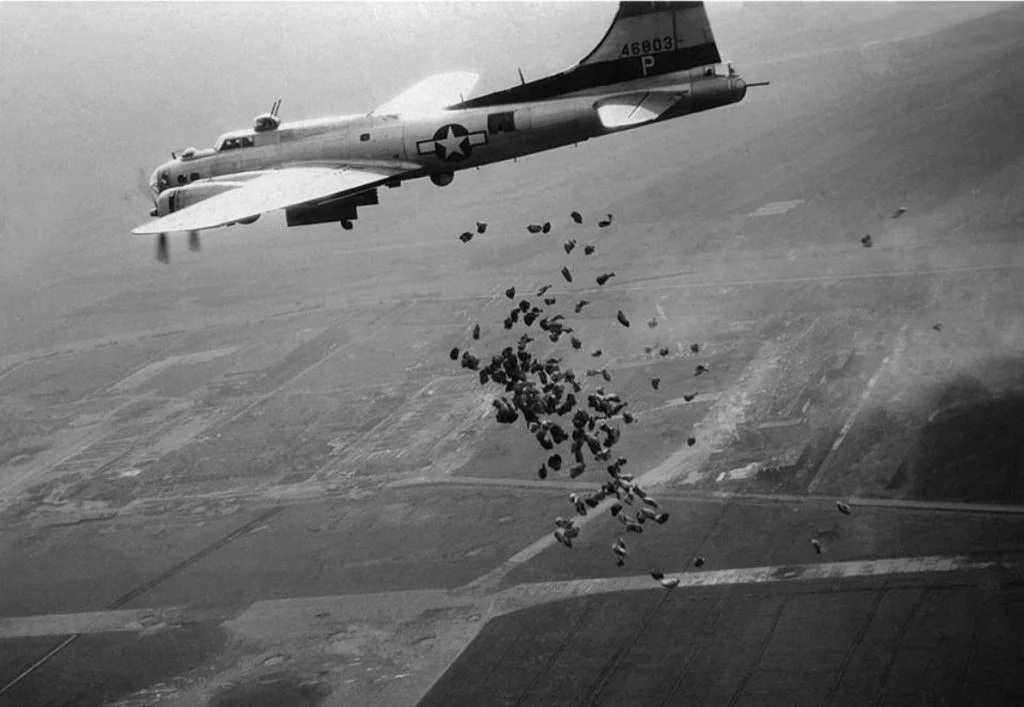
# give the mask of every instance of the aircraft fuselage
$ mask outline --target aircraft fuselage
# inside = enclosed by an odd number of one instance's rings
[[[721,106],[742,100],[746,89],[742,79],[713,67],[702,68],[665,75],[639,84],[633,81],[549,100],[440,111],[423,115],[361,115],[285,123],[270,131],[241,130],[224,136],[213,150],[187,151],[158,168],[151,181],[158,202],[154,215],[163,216],[243,183],[247,179],[270,170],[297,164],[342,164],[395,166],[408,170],[401,179],[440,175],[502,161]],[[631,102],[651,101],[652,94],[662,109],[648,119],[633,118],[629,110]],[[613,113],[603,112],[609,104]]]

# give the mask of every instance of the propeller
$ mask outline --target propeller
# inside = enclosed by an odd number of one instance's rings
[[[156,259],[163,264],[168,264],[170,261],[167,233],[160,233],[157,238],[156,245]]]
[[[155,203],[155,200],[153,192],[150,187],[146,173],[144,169],[140,167],[137,172],[136,187],[148,203]]]
[[[147,202],[153,205],[153,209],[148,213],[152,217],[156,217],[156,198],[149,184],[146,172],[143,168],[139,167],[136,174],[136,181],[135,185],[139,192]],[[156,243],[156,257],[157,261],[166,264],[170,263],[168,238],[166,233],[160,233],[157,238]],[[198,250],[197,246],[194,250]]]

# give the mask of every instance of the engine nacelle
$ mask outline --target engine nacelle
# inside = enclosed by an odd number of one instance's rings
[[[240,184],[225,182],[203,182],[166,189],[159,194],[156,211],[158,216],[163,216],[193,205],[211,197],[237,187]]]
[[[443,187],[451,184],[454,178],[454,172],[438,172],[430,175],[430,180],[435,186]]]

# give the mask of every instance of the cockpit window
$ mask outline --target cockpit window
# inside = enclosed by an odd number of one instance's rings
[[[254,143],[252,136],[242,136],[238,137],[227,138],[223,140],[218,148],[219,151],[231,150],[246,147],[252,147]]]

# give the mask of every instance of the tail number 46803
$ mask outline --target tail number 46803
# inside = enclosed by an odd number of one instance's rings
[[[631,42],[623,45],[620,56],[636,56],[669,50],[673,48],[674,43],[671,36],[666,36],[659,38]]]

